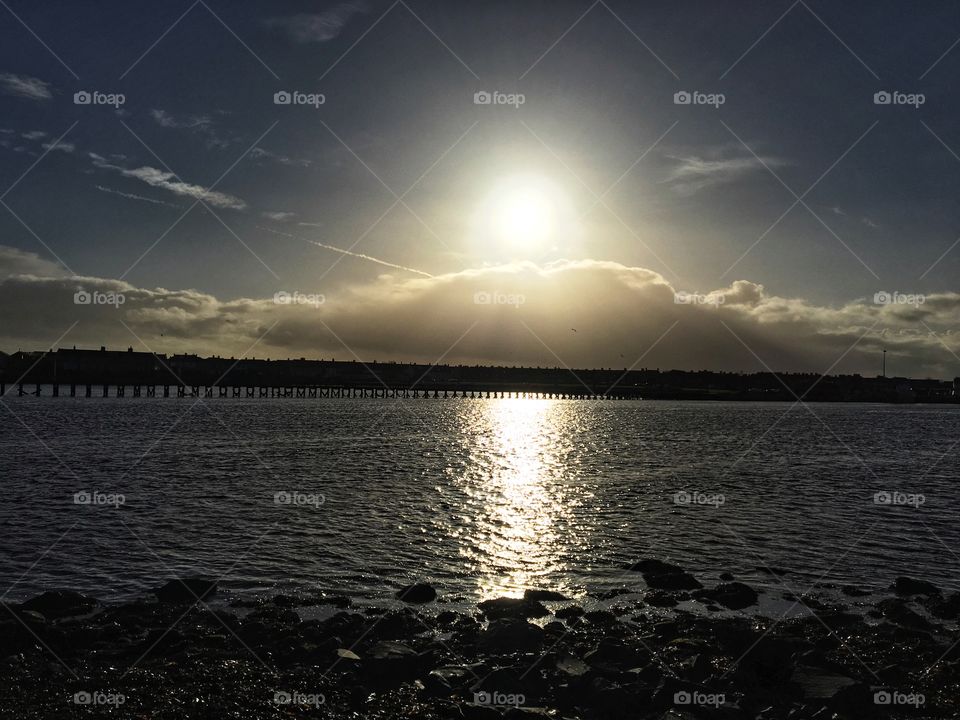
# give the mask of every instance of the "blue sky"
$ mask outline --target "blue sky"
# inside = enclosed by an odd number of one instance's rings
[[[783,321],[782,299],[813,313],[790,318],[816,337],[831,336],[821,356],[810,358],[768,338],[778,362],[817,370],[890,308],[869,306],[877,291],[925,294],[943,301],[918,331],[936,326],[937,336],[902,348],[905,364],[951,375],[958,251],[947,252],[960,235],[960,210],[952,196],[960,178],[958,102],[951,90],[960,65],[960,8],[951,3],[857,2],[672,3],[586,2],[251,2],[36,4],[13,1],[0,22],[0,192],[11,186],[0,207],[0,243],[20,265],[35,254],[34,270],[68,278],[85,277],[150,291],[193,292],[221,303],[255,303],[289,289],[336,298],[396,297],[427,276],[458,279],[515,267],[607,267],[603,262],[656,272],[672,289],[711,294],[742,280],[764,288],[765,308],[744,307],[735,319],[756,326]],[[503,180],[518,176],[550,185],[550,228],[541,243],[492,241],[484,218],[504,203]],[[473,348],[461,357],[487,361],[539,358],[544,349],[526,338],[523,349],[506,344],[492,354]],[[548,354],[601,364],[621,355],[582,353],[551,334]],[[52,320],[6,336],[9,343],[48,343],[57,337]],[[410,357],[418,351],[356,337],[356,351]],[[331,334],[305,335],[295,349],[314,356],[335,349]],[[74,92],[123,93],[123,106],[74,104]],[[325,96],[321,106],[274,104],[278,90]],[[523,105],[477,105],[473,96],[481,91],[523,95]],[[616,317],[653,312],[642,300],[617,298]],[[675,103],[677,91],[724,97],[721,105]],[[875,104],[875,92],[922,96],[922,104]],[[78,341],[100,344],[94,334],[117,337],[95,322]],[[905,330],[903,314],[870,332]],[[852,318],[823,320],[850,305],[863,306]],[[204,349],[216,349],[217,335],[192,339]],[[143,336],[160,337],[160,328],[142,325]],[[681,362],[688,345],[663,360]]]

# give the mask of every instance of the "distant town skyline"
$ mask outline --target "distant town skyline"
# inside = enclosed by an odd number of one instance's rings
[[[6,351],[75,345],[208,354],[521,365],[879,373],[883,347],[892,373],[950,378],[960,375],[959,210],[951,193],[960,180],[960,140],[951,123],[960,107],[950,84],[960,67],[960,8],[946,5],[916,13],[902,4],[797,2],[747,4],[736,14],[709,2],[638,6],[625,2],[484,3],[353,0],[342,2],[202,2],[95,10],[60,1],[34,5],[12,0],[0,29],[0,347]]]

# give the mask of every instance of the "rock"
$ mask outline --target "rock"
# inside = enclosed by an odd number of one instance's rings
[[[790,680],[800,686],[806,698],[824,700],[832,698],[839,692],[845,688],[856,684],[857,681],[849,677],[825,672],[816,668],[804,667],[796,667]]]
[[[434,587],[427,583],[416,583],[400,589],[395,595],[396,598],[410,604],[424,604],[434,601],[437,597],[437,593]]]
[[[359,661],[361,658],[355,653],[352,650],[344,648],[337,648],[337,656],[341,659],[349,661]]]
[[[928,631],[934,629],[934,625],[924,617],[909,607],[903,600],[896,598],[888,598],[878,603],[877,607],[883,614],[887,618],[892,622],[905,627],[919,630]]]
[[[930,612],[939,619],[944,620],[957,620],[960,616],[960,593],[953,593],[943,600],[937,598],[929,605]]]
[[[592,667],[608,670],[619,670],[623,671],[647,664],[650,658],[649,654],[637,643],[607,637],[601,639],[593,650],[584,655],[584,661]]]
[[[614,625],[618,622],[618,618],[617,614],[609,610],[595,610],[584,613],[583,618],[590,623],[596,625],[609,626]]]
[[[528,589],[524,591],[523,599],[527,600],[536,601],[564,601],[569,599],[562,594],[558,592],[550,590],[534,589]]]
[[[365,670],[374,683],[391,685],[414,679],[420,674],[423,668],[422,658],[416,651],[409,647],[400,643],[389,641],[381,641],[372,646],[364,656],[362,662]]]
[[[571,655],[567,654],[558,658],[556,662],[557,669],[567,675],[577,677],[583,675],[589,671],[590,667],[587,663]]]
[[[727,582],[735,580],[735,576],[728,572],[724,572],[719,575],[719,580]]]
[[[647,585],[652,589],[671,590],[691,590],[703,588],[702,584],[691,575],[683,570],[680,566],[654,559],[645,559],[634,564],[628,569],[641,572]]]
[[[650,606],[663,608],[668,607],[675,607],[681,601],[690,599],[690,594],[683,592],[674,594],[663,590],[656,590],[648,593],[644,596],[645,602]]]
[[[57,619],[87,614],[98,606],[98,601],[73,591],[47,591],[21,604],[19,609],[36,611],[51,619]]]
[[[558,609],[554,614],[558,619],[568,620],[578,618],[584,615],[584,611],[583,608],[574,605]]]
[[[929,582],[904,576],[897,578],[891,588],[899,595],[905,596],[916,595],[924,595],[929,596],[942,594],[937,586]]]
[[[217,589],[217,582],[199,578],[182,578],[170,580],[154,592],[160,602],[174,604],[193,603],[204,600],[214,594]]]
[[[538,601],[521,598],[502,597],[481,602],[477,605],[487,618],[491,620],[503,618],[537,618],[546,616],[550,614],[549,610]]]
[[[729,609],[738,610],[757,604],[758,594],[754,589],[742,583],[733,582],[731,583],[723,583],[710,590],[703,590],[695,594],[699,598],[707,598]]]
[[[853,585],[843,585],[841,588],[841,592],[848,597],[864,597],[870,595],[870,591],[865,590]]]
[[[500,652],[529,652],[537,650],[542,646],[544,639],[544,632],[540,627],[519,619],[499,619],[491,622],[478,638],[478,645],[483,649]]]

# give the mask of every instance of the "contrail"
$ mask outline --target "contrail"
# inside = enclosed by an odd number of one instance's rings
[[[423,276],[432,278],[432,275],[426,272],[405,266],[393,263],[370,256],[300,237],[287,233],[260,226],[255,226],[259,229],[275,234],[303,241],[317,246],[326,249],[346,255],[376,263],[385,266],[418,274]]]

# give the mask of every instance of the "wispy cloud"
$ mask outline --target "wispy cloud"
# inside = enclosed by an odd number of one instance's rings
[[[179,206],[175,204],[160,200],[139,195],[133,193],[129,193],[106,187],[99,185],[95,185],[95,188],[100,191],[106,193],[137,201],[147,202],[153,204],[166,206],[175,208]]]
[[[57,143],[43,143],[42,148],[47,151],[59,151],[69,153],[73,153],[77,147],[72,143],[62,141]]]
[[[49,100],[52,96],[49,83],[33,77],[8,73],[0,73],[0,90],[6,94],[36,100]]]
[[[274,211],[265,211],[260,214],[265,218],[276,221],[281,222],[294,218],[296,214],[292,212]]]
[[[311,161],[303,158],[293,158],[272,152],[256,146],[248,155],[254,159],[268,159],[287,166],[306,167],[310,166]]]
[[[289,16],[267,19],[267,25],[282,30],[297,43],[320,43],[332,40],[339,36],[343,29],[350,21],[355,16],[369,12],[366,2],[352,1],[341,3],[326,11],[315,14],[300,14]]]
[[[150,115],[157,124],[164,128],[189,130],[205,137],[209,145],[213,147],[225,147],[229,145],[230,141],[221,136],[215,127],[213,119],[206,115],[175,115],[163,109],[151,109]]]
[[[785,160],[775,157],[755,157],[751,155],[732,157],[711,158],[694,155],[667,157],[676,163],[664,181],[679,195],[689,196],[713,186],[734,182],[749,174],[789,164]]]
[[[879,229],[880,225],[870,218],[865,216],[862,219],[862,223],[868,227],[872,229]]]
[[[173,173],[147,166],[131,169],[108,163],[105,158],[95,153],[89,153],[96,167],[115,171],[126,177],[134,178],[154,187],[166,190],[178,196],[194,198],[219,208],[242,210],[247,207],[246,202],[238,197],[222,192],[209,190],[200,186],[184,182],[176,178]]]
[[[44,131],[35,130],[27,132],[21,134],[22,137],[29,140],[35,140],[43,138],[47,136],[47,133]]]

